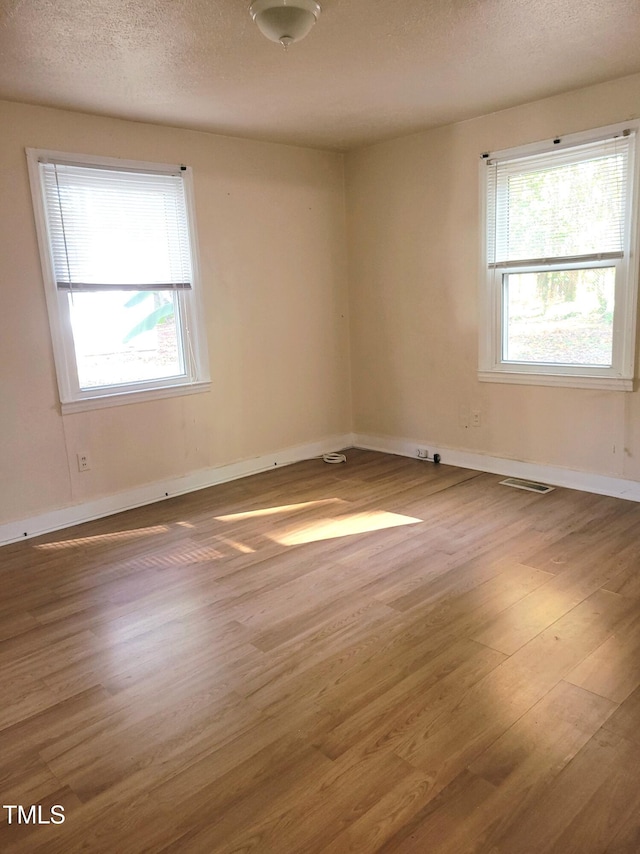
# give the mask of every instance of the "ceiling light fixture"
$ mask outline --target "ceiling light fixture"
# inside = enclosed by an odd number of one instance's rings
[[[250,15],[264,36],[270,40],[279,43],[286,49],[291,43],[299,41],[307,35],[312,28],[320,14],[321,10],[320,4],[314,0],[254,0],[249,9]]]

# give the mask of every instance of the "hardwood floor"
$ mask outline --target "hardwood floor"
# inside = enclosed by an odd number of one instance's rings
[[[64,824],[24,824],[0,810],[0,851],[33,852],[177,852],[281,854],[412,852],[423,854],[638,854],[640,847],[640,504],[560,489],[544,496],[503,487],[496,476],[363,451],[350,451],[346,465],[305,462],[0,549],[0,685],[0,805],[41,805],[44,819],[54,804],[64,806]]]

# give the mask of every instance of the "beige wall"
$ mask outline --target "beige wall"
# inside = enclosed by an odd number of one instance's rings
[[[360,433],[411,439],[497,456],[640,480],[640,394],[483,383],[477,382],[479,255],[479,156],[483,151],[497,150],[640,116],[640,75],[352,152],[346,158],[346,168],[353,384],[354,430]],[[465,428],[460,423],[460,410],[480,409],[482,426]]]
[[[350,431],[350,401],[343,161],[341,155],[0,102],[0,277],[3,297],[0,315],[0,485],[0,522],[10,521],[202,469],[264,454]],[[193,167],[199,245],[212,381],[212,392],[61,416],[59,405],[24,150],[26,146],[161,162],[184,162]],[[89,451],[92,471],[78,474],[75,457],[77,451]]]

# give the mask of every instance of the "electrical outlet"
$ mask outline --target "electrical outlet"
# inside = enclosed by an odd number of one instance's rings
[[[90,470],[90,466],[89,457],[86,452],[77,453],[77,463],[79,472],[85,472]]]
[[[418,447],[420,448],[417,448],[417,457],[420,459],[427,459],[428,457],[428,449],[422,447]]]
[[[471,425],[474,427],[481,427],[481,410],[472,410],[471,417]]]

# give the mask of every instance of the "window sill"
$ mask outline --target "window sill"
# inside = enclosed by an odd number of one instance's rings
[[[633,379],[609,376],[597,376],[566,374],[547,374],[519,371],[489,370],[481,371],[477,372],[479,381],[486,382],[527,385],[566,387],[621,391],[629,392],[633,391]]]
[[[73,401],[61,403],[61,411],[63,415],[96,409],[125,405],[166,398],[206,392],[211,390],[211,381],[204,381],[185,385],[178,385],[161,387],[117,393],[96,395],[92,397],[86,397]]]

